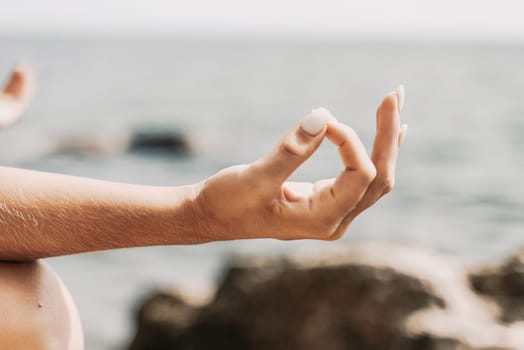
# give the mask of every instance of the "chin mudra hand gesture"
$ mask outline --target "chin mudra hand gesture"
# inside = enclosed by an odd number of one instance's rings
[[[372,152],[370,157],[353,129],[332,117],[328,111],[322,108],[314,110],[285,135],[276,147],[265,156],[251,164],[226,168],[204,181],[186,186],[166,187],[135,185],[11,168],[0,168],[0,233],[0,260],[24,260],[99,250],[152,245],[192,244],[212,241],[251,238],[301,239],[305,238],[331,240],[341,237],[356,216],[392,189],[399,146],[406,135],[407,127],[399,124],[404,95],[402,85],[397,90],[388,94],[378,107],[376,115],[377,130]],[[336,177],[311,183],[286,181],[289,177],[319,146],[325,138],[339,147],[342,171]],[[31,94],[29,87],[30,74],[18,68],[12,75],[0,100],[0,111],[4,110],[4,122],[15,120],[24,109]]]
[[[395,169],[399,148],[407,132],[407,125],[400,125],[400,114],[404,99],[404,86],[386,95],[376,111],[377,128],[372,152],[370,157],[358,136],[352,128],[338,121],[324,108],[315,109],[285,135],[278,145],[267,155],[251,164],[226,168],[196,186],[196,226],[200,237],[206,240],[267,237],[287,240],[309,238],[313,239],[332,240],[340,238],[357,215],[372,205],[385,194],[392,190],[394,183]],[[336,177],[311,183],[286,181],[295,170],[314,153],[325,138],[337,145],[343,170]]]

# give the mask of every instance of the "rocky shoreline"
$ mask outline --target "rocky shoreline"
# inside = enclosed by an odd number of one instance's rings
[[[140,303],[137,313],[137,329],[129,350],[178,349],[323,349],[394,350],[398,349],[465,350],[524,349],[524,252],[511,257],[497,265],[469,269],[447,258],[410,247],[375,243],[359,243],[347,248],[322,253],[273,258],[246,257],[235,259],[225,270],[222,283],[208,304],[195,305],[175,291],[156,291]]]

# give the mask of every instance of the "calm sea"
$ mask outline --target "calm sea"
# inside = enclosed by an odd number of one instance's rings
[[[355,222],[345,238],[335,243],[259,241],[227,242],[206,245],[133,249],[50,259],[74,295],[83,320],[88,349],[116,348],[133,329],[131,308],[139,297],[155,286],[181,286],[195,293],[214,286],[223,265],[233,253],[273,254],[301,248],[321,249],[362,239],[384,240],[418,245],[471,262],[489,260],[524,245],[524,46],[435,42],[341,41],[246,40],[212,39],[52,39],[4,38],[0,40],[0,69],[3,74],[21,56],[35,65],[39,76],[39,92],[25,119],[9,130],[0,131],[0,162],[8,165],[119,181],[156,185],[178,185],[200,181],[225,166],[253,161],[269,150],[286,130],[311,108],[325,106],[339,119],[356,128],[367,145],[371,145],[374,129],[374,110],[383,95],[404,82],[407,96],[402,120],[410,125],[409,134],[400,156],[396,190]],[[187,133],[196,150],[191,157],[136,154],[88,156],[45,152],[50,143],[72,136],[117,135],[144,127],[169,128]],[[336,149],[327,143],[293,178],[311,180],[335,175],[341,168]]]

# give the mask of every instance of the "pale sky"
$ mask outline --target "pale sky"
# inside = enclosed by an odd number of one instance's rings
[[[0,0],[0,35],[16,33],[29,34],[94,34],[111,32],[115,34],[226,33],[245,35],[255,34],[268,35],[378,35],[403,36],[469,37],[511,39],[524,40],[524,0],[440,0],[436,1],[410,0],[322,0],[318,1],[304,0],[191,0],[187,1],[167,0]]]

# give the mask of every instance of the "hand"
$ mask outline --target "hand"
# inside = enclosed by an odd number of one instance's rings
[[[25,112],[34,93],[35,87],[35,80],[32,68],[26,65],[18,64],[12,71],[8,80],[0,94],[0,128],[9,126],[13,123]]]
[[[204,182],[197,185],[196,206],[197,235],[204,241],[227,239],[254,238],[301,239],[305,238],[331,240],[340,238],[356,216],[393,188],[395,168],[399,146],[407,132],[407,126],[400,126],[400,112],[403,102],[403,86],[387,95],[377,109],[377,131],[371,159],[368,155],[358,136],[352,128],[337,121],[324,109],[314,110],[289,132],[269,154],[252,164],[230,167],[219,172]],[[344,169],[336,178],[321,180],[315,183],[286,182],[287,178],[310,156],[314,153],[325,137],[338,146]]]

